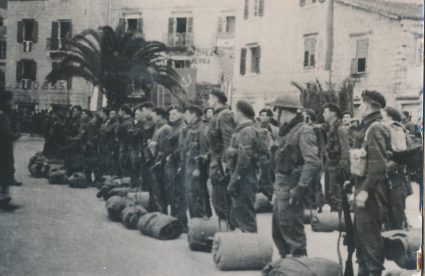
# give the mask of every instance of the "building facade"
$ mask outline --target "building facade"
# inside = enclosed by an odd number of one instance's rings
[[[289,1],[284,4],[277,0],[245,0],[239,2],[236,28],[234,86],[234,102],[238,99],[248,99],[259,109],[271,102],[279,95],[300,92],[290,83],[294,81],[302,84],[317,79],[322,83],[331,82],[338,85],[348,78],[355,82],[354,98],[357,102],[363,89],[375,89],[385,94],[390,104],[417,115],[419,104],[419,92],[422,88],[423,44],[423,17],[419,4],[395,1],[387,2],[376,0],[309,0]],[[261,6],[261,12],[257,9]]]
[[[7,49],[6,82],[6,89],[11,90],[15,95],[15,101],[18,107],[43,109],[58,105],[80,105],[88,109],[92,95],[93,87],[83,80],[78,78],[61,81],[54,86],[46,83],[45,78],[58,61],[51,58],[51,53],[61,49],[63,39],[68,38],[88,28],[92,28],[101,25],[107,25],[107,8],[102,0],[93,0],[89,1],[79,0],[62,0],[18,1],[10,0],[8,4],[7,14],[8,22]]]

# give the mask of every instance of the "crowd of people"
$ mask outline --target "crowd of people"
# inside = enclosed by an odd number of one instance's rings
[[[204,109],[196,105],[186,107],[172,106],[166,110],[149,102],[132,107],[126,104],[117,109],[105,108],[93,113],[75,105],[66,113],[50,112],[45,121],[45,142],[43,153],[47,158],[63,159],[68,173],[85,172],[86,178],[96,186],[104,174],[131,178],[131,187],[150,192],[149,209],[165,213],[177,218],[186,231],[189,218],[211,217],[214,213],[233,230],[238,229],[244,232],[257,232],[257,224],[254,206],[256,193],[264,193],[273,203],[272,236],[282,258],[290,255],[294,257],[307,255],[307,241],[303,223],[304,208],[314,208],[320,210],[325,203],[330,205],[333,211],[342,212],[342,191],[352,190],[355,219],[356,249],[360,275],[380,275],[384,268],[384,249],[380,233],[384,229],[405,229],[408,225],[405,210],[405,198],[413,192],[407,166],[390,160],[395,147],[393,134],[400,130],[406,141],[418,134],[416,126],[407,119],[408,115],[386,105],[385,97],[380,92],[367,90],[362,93],[357,119],[331,102],[325,105],[321,114],[302,107],[298,97],[291,95],[276,98],[272,109],[264,108],[257,115],[252,105],[244,101],[238,101],[232,111],[227,104],[227,97],[222,91],[214,89],[209,93],[208,108]],[[13,152],[10,146],[19,136],[14,132],[8,116],[11,95],[3,93],[0,111],[0,150],[9,156],[0,160],[1,200],[10,202],[6,183],[13,178]],[[350,152],[354,149],[364,149],[367,155],[362,174],[356,173]],[[207,189],[210,182],[212,190]]]

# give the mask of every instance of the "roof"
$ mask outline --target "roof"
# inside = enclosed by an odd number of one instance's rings
[[[406,3],[394,1],[376,0],[336,0],[336,2],[369,12],[375,13],[383,16],[399,20],[402,19],[423,20],[424,17],[423,12],[423,5],[419,4],[411,3]]]

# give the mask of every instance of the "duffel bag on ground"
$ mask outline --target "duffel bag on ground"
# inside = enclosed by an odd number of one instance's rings
[[[260,270],[272,260],[273,248],[271,240],[254,233],[229,232],[227,233],[216,233],[214,238],[212,250],[213,259],[215,263],[220,270]]]
[[[129,177],[123,177],[125,178],[120,178],[114,179],[112,180],[112,184],[118,187],[130,187],[131,183],[131,178]]]
[[[152,212],[154,213],[149,213],[145,215],[141,216],[138,222],[137,227],[143,235],[145,235],[161,240],[170,240],[178,238],[182,233],[182,226],[180,222],[176,218],[157,212]]]
[[[217,217],[212,218],[195,218],[191,219],[189,224],[188,231],[188,240],[190,249],[194,251],[200,251],[211,252],[214,235],[218,232],[227,232],[227,225],[223,221],[219,221]]]
[[[418,251],[421,244],[421,231],[418,229],[410,229],[409,231],[403,230],[395,230],[382,232],[381,234],[384,240],[384,245],[385,259],[394,261],[400,267],[406,269],[416,269],[417,261],[416,252]]]
[[[257,193],[256,196],[255,203],[254,205],[256,213],[263,213],[272,212],[273,208],[271,203],[269,199],[262,193]]]
[[[66,170],[63,168],[53,168],[55,169],[50,169],[48,178],[49,184],[54,184],[63,185],[68,183],[68,178]]]
[[[127,187],[116,187],[118,188],[114,188],[109,191],[107,197],[109,198],[116,195],[124,197],[126,197],[129,192],[131,192],[132,189]]]
[[[108,215],[108,216],[112,221],[119,222],[121,221],[121,212],[127,207],[128,203],[127,199],[123,197],[117,196],[113,196],[106,201],[106,207]]]
[[[385,274],[385,276],[408,276],[419,275],[417,271],[415,270],[409,270],[411,271],[405,270],[399,270],[397,271],[390,271]]]
[[[311,221],[311,225],[312,231],[317,232],[326,232],[341,231],[345,231],[345,225],[344,216],[342,213],[340,219],[339,216],[337,212],[321,212],[323,213],[318,213],[312,217]],[[352,216],[352,222],[353,220],[353,214]]]
[[[262,274],[264,276],[342,276],[342,269],[340,265],[336,262],[325,259],[319,258],[314,258],[303,257],[299,258],[287,258],[281,259],[268,265],[264,267]]]
[[[43,177],[47,177],[47,174],[49,170],[49,166],[48,159],[41,154],[43,153],[38,152],[32,157],[31,158],[28,165],[28,169],[32,177],[40,178]]]
[[[310,224],[312,219],[312,217],[316,216],[318,214],[316,210],[305,209],[304,212],[304,224]]]
[[[123,209],[120,216],[121,216],[121,222],[129,229],[137,229],[137,224],[141,216],[145,215],[147,213],[146,209],[139,205],[135,205],[133,206],[129,206]]]
[[[149,192],[129,192],[127,195],[127,197],[135,202],[135,204],[138,204],[142,206],[147,210],[149,210],[149,201],[150,195],[149,197]]]
[[[78,172],[71,175],[68,180],[69,187],[74,188],[87,188],[88,186],[88,182],[84,173]]]

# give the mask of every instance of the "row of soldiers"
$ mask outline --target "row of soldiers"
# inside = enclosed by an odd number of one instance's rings
[[[230,229],[239,229],[244,232],[257,232],[257,225],[254,205],[256,192],[261,191],[273,200],[272,235],[281,256],[307,256],[306,241],[303,220],[305,205],[321,206],[320,197],[322,189],[320,182],[323,171],[326,179],[325,199],[334,210],[341,211],[341,184],[350,181],[354,191],[355,228],[357,256],[359,264],[359,275],[382,275],[384,257],[382,241],[380,234],[389,203],[387,165],[397,166],[391,172],[400,175],[402,168],[388,162],[391,149],[390,132],[381,119],[383,114],[386,121],[397,121],[399,113],[386,106],[385,98],[378,91],[364,91],[359,111],[360,121],[353,120],[350,113],[342,113],[336,104],[326,104],[322,114],[325,123],[320,125],[314,123],[316,114],[309,110],[303,110],[298,98],[292,95],[277,98],[273,104],[274,110],[262,109],[257,120],[253,107],[245,101],[237,102],[234,110],[230,111],[225,94],[214,88],[209,95],[209,109],[203,110],[194,104],[184,109],[173,105],[167,111],[147,101],[133,109],[124,104],[118,110],[105,109],[93,114],[75,105],[69,118],[59,115],[53,116],[46,140],[44,152],[49,157],[64,158],[68,172],[84,171],[88,179],[95,182],[103,175],[131,176],[131,186],[150,193],[149,210],[167,213],[178,219],[187,231],[188,217],[211,217],[214,211],[218,218],[227,222]],[[364,147],[368,153],[366,174],[360,177],[351,175],[349,150]],[[404,202],[406,193],[393,192],[391,200],[396,208],[392,210],[394,225],[404,220]],[[393,178],[391,188],[398,192],[405,188],[404,179],[397,188]],[[208,179],[212,185],[211,195],[208,188]]]

